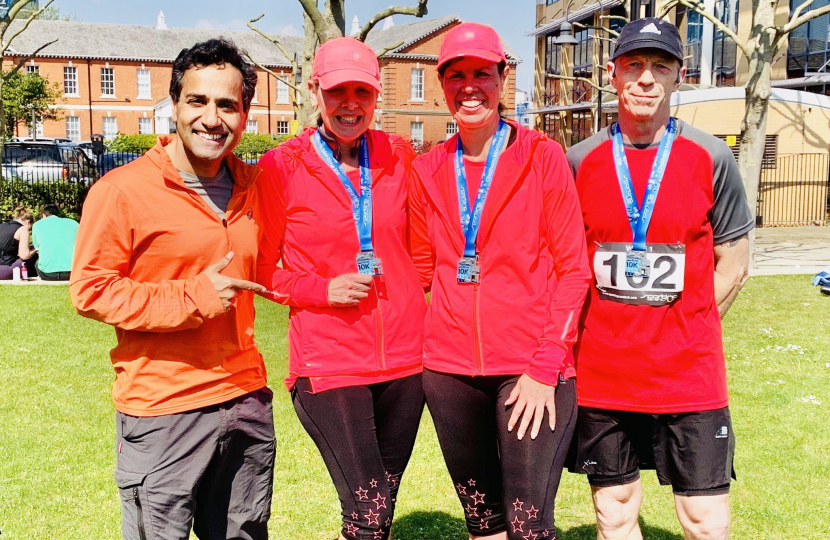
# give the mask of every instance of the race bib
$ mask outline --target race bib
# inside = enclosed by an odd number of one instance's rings
[[[596,281],[600,299],[626,304],[660,306],[668,305],[676,301],[683,291],[685,270],[685,244],[647,244],[645,256],[650,268],[649,276],[626,276],[626,258],[631,248],[631,243],[598,243],[593,265]]]

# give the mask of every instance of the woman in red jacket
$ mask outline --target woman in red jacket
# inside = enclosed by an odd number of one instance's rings
[[[506,58],[499,36],[488,26],[464,22],[447,32],[439,52],[438,73],[448,107],[458,126],[459,134],[415,161],[414,168],[418,179],[412,213],[414,257],[424,283],[431,283],[432,296],[425,323],[424,388],[447,466],[462,504],[471,538],[554,539],[553,505],[576,416],[574,373],[571,349],[576,337],[577,324],[590,277],[581,214],[571,174],[561,147],[550,139],[500,118],[500,98],[506,86]]]
[[[325,42],[315,54],[310,84],[311,102],[320,114],[318,125],[266,154],[258,164],[265,172],[257,182],[262,196],[263,236],[258,260],[257,281],[273,292],[269,298],[291,306],[289,321],[289,376],[286,380],[299,419],[319,449],[342,501],[342,539],[388,539],[397,491],[413,447],[424,403],[421,376],[425,297],[407,246],[407,213],[411,163],[415,157],[409,144],[399,137],[370,129],[381,85],[377,58],[371,48],[350,37]]]

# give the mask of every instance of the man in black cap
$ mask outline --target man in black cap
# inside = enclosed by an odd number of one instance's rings
[[[642,539],[638,523],[642,492],[639,469],[656,469],[660,484],[672,484],[677,512],[687,540],[728,539],[730,522],[728,493],[733,472],[734,437],[729,413],[725,363],[720,321],[748,277],[748,233],[754,225],[735,159],[726,143],[670,116],[670,97],[684,78],[682,44],[676,26],[654,17],[629,22],[621,31],[607,71],[618,96],[618,122],[568,151],[579,194],[595,280],[581,322],[577,358],[578,374],[577,472],[587,473],[592,489],[600,540]]]

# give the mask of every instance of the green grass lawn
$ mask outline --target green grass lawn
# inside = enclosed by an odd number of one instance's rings
[[[113,374],[107,355],[115,340],[112,328],[73,315],[66,288],[46,286],[0,286],[0,350],[0,531],[2,540],[60,539],[109,540],[120,539],[118,495],[111,476],[114,465],[114,415],[109,393]],[[736,467],[739,480],[732,488],[733,539],[821,539],[830,537],[830,340],[826,333],[830,298],[821,297],[806,276],[753,277],[725,322],[725,347],[728,359],[733,417],[738,440]],[[337,535],[340,507],[319,455],[298,422],[281,382],[286,372],[286,309],[266,302],[258,302],[257,339],[268,364],[271,386],[276,392],[274,410],[278,441],[271,534],[277,540],[331,540]],[[394,540],[466,540],[461,511],[445,468],[430,419],[425,414],[412,461],[403,482],[393,534]],[[595,539],[589,491],[585,478],[565,473],[557,504],[557,521],[563,540]],[[647,539],[682,540],[674,512],[670,487],[658,487],[654,473],[646,473],[642,523]]]

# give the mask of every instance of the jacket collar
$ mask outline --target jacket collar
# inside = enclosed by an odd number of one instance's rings
[[[154,164],[160,168],[164,179],[183,187],[186,186],[178,170],[171,160],[165,148],[174,142],[177,136],[173,135],[159,135],[156,145],[145,154]],[[247,164],[233,154],[230,154],[224,158],[223,163],[227,168],[236,187],[242,190],[246,190],[252,186],[261,171],[258,167]]]
[[[494,178],[487,196],[482,214],[478,237],[481,245],[486,241],[498,216],[516,191],[520,188],[530,169],[535,148],[544,136],[540,133],[523,128],[513,121],[505,120],[511,127],[513,132],[509,144],[499,158]],[[426,192],[450,232],[450,238],[460,254],[464,251],[465,238],[461,228],[454,160],[458,133],[438,147],[440,154],[435,169],[436,175],[420,174]]]
[[[317,128],[309,128],[289,144],[298,145],[304,156],[302,162],[308,173],[319,181],[338,199],[351,210],[351,201],[337,174],[329,168],[318,153],[311,139]],[[384,133],[373,130],[366,130],[369,147],[371,179],[374,188],[384,175],[392,175],[398,159],[393,152],[389,139]]]

